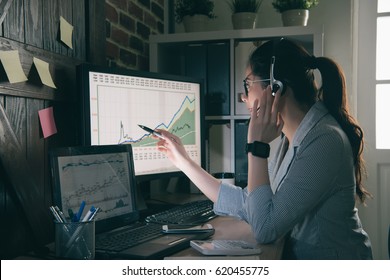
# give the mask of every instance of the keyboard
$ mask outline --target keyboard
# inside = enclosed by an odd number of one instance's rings
[[[96,238],[96,244],[95,246],[97,250],[104,250],[118,252],[142,243],[155,238],[162,235],[162,230],[161,225],[155,224],[141,224],[136,227],[132,227],[122,230],[113,232],[106,235],[100,236]]]
[[[209,200],[200,200],[196,201],[190,202],[177,206],[162,212],[152,215],[146,217],[145,221],[149,223],[165,224],[176,225],[180,225],[187,226],[204,224],[217,216],[213,210],[213,202]]]

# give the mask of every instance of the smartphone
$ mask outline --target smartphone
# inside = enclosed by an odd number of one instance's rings
[[[247,255],[260,254],[262,251],[260,247],[256,244],[252,244],[242,240],[191,240],[190,243],[191,247],[197,250],[205,255]]]

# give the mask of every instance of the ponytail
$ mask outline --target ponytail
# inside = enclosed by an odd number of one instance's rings
[[[366,173],[362,155],[364,144],[363,131],[356,121],[349,112],[346,91],[345,77],[339,65],[329,58],[323,57],[311,57],[310,68],[318,68],[321,74],[322,80],[322,85],[319,91],[318,97],[324,104],[330,113],[337,121],[349,139],[352,149],[355,168],[356,188],[356,193],[361,203],[364,203],[366,198],[372,196],[363,186],[362,180]]]

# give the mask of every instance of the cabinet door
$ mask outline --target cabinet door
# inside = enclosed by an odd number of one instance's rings
[[[207,160],[207,168],[210,173],[228,172],[232,172],[231,163],[233,156],[231,149],[231,136],[232,130],[229,121],[208,121],[207,124],[208,131]]]
[[[244,188],[247,184],[248,169],[248,165],[247,156],[245,152],[245,146],[247,142],[247,138],[248,126],[247,121],[241,120],[243,121],[235,121],[235,157],[234,155],[235,162],[235,168],[236,184]]]
[[[230,71],[229,44],[225,42],[223,43],[212,43],[207,45],[207,81],[206,106],[206,115],[210,116],[229,115],[230,113],[230,82],[229,75]]]
[[[193,77],[201,79],[206,83],[206,77],[207,79],[206,70],[206,62],[207,48],[205,44],[190,44],[185,47],[185,65],[184,69],[185,73],[183,73],[187,76]],[[204,88],[207,88],[205,83]]]
[[[244,92],[243,80],[245,79],[245,74],[248,58],[252,51],[253,52],[256,47],[252,41],[236,41],[235,45],[234,56],[234,91],[235,99],[234,97],[235,103],[235,115],[248,115],[249,113],[245,104],[241,101],[241,96]]]
[[[187,45],[185,51],[185,75],[202,79],[206,83],[204,84],[205,92],[205,111],[207,116],[213,116],[230,115],[230,94],[229,73],[230,69],[229,48],[229,44],[225,42],[220,43],[196,44]]]

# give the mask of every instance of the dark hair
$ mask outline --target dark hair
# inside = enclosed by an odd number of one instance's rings
[[[362,178],[365,173],[365,168],[362,154],[364,145],[363,130],[349,112],[346,90],[345,78],[342,69],[336,62],[329,58],[325,57],[314,57],[305,49],[300,45],[291,40],[285,39],[276,39],[268,41],[257,48],[249,57],[248,65],[251,69],[253,74],[264,79],[269,78],[270,72],[271,57],[275,55],[274,75],[275,79],[282,81],[285,88],[288,86],[292,89],[294,96],[298,103],[307,108],[311,107],[316,101],[321,100],[346,134],[350,142],[352,149],[355,168],[356,188],[356,193],[360,201],[364,203],[366,197],[372,195],[363,187]],[[319,89],[315,82],[313,69],[318,69],[321,74],[322,85]]]

